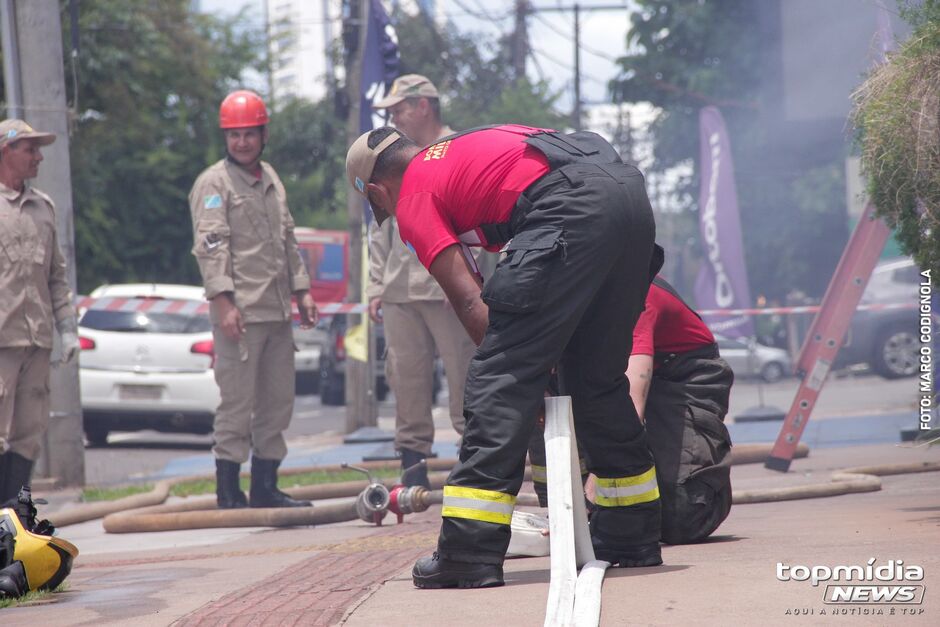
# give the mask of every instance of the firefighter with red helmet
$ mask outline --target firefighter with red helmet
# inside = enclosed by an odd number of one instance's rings
[[[201,172],[189,195],[194,232],[194,252],[210,305],[216,362],[214,368],[222,399],[215,416],[213,453],[216,461],[217,501],[219,508],[309,506],[309,501],[296,501],[277,489],[277,470],[287,451],[284,435],[292,416],[294,400],[294,351],[291,303],[295,296],[302,328],[314,326],[319,315],[309,290],[310,280],[298,248],[284,187],[272,166],[260,159],[268,137],[268,113],[264,101],[252,91],[240,90],[229,94],[221,103],[219,119],[225,142],[226,157]],[[250,493],[247,499],[239,486],[240,467],[252,455]]]

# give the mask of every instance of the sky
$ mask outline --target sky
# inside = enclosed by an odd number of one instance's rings
[[[582,101],[588,104],[607,101],[606,81],[616,75],[615,58],[624,54],[628,22],[629,2],[625,0],[578,0],[581,10],[581,45]],[[536,11],[528,20],[530,45],[534,52],[535,61],[528,61],[528,71],[533,78],[545,77],[556,91],[561,92],[558,102],[559,111],[570,111],[572,107],[574,63],[573,26],[574,20],[572,11],[538,11],[572,6],[575,0],[529,0]],[[492,35],[509,32],[514,27],[513,4],[510,0],[441,0],[441,11],[463,31],[480,32]],[[201,9],[206,12],[232,14],[246,5],[260,24],[262,18],[263,0],[200,0]],[[604,10],[591,10],[592,7],[624,7]]]

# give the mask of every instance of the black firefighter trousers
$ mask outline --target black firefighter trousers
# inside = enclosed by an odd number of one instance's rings
[[[449,513],[447,490],[474,493],[474,489],[505,495],[513,502],[522,484],[527,447],[553,367],[560,364],[562,392],[572,397],[576,431],[585,454],[588,470],[603,479],[636,476],[649,472],[654,464],[645,433],[629,395],[629,384],[624,374],[631,349],[633,328],[645,302],[650,280],[656,226],[641,173],[627,164],[574,163],[555,169],[531,185],[520,198],[514,213],[512,239],[502,260],[481,293],[489,308],[489,326],[469,368],[464,405],[466,427],[458,461],[448,480],[438,551],[442,557],[456,561],[501,564],[511,538],[509,520],[496,523]],[[615,550],[657,542],[660,537],[660,501],[656,500],[626,507],[600,507],[590,521],[593,542]]]

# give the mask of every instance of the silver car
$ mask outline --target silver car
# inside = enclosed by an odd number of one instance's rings
[[[714,335],[718,344],[721,357],[729,364],[737,377],[759,377],[768,382],[775,382],[792,373],[791,361],[787,351],[753,342],[746,342]]]

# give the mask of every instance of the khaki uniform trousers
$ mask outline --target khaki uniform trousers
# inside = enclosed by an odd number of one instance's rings
[[[436,346],[445,367],[448,384],[451,422],[458,434],[462,435],[464,430],[463,401],[467,370],[476,348],[451,307],[438,300],[399,304],[383,302],[382,309],[388,350],[386,360],[386,374],[397,401],[395,446],[397,450],[406,449],[426,454],[430,454],[434,439],[434,425],[432,415],[432,383]]]
[[[11,451],[29,460],[35,461],[39,456],[42,436],[48,425],[50,408],[49,379],[51,350],[35,346],[23,347],[0,347],[0,453]]]
[[[287,449],[283,432],[289,427],[294,403],[294,347],[291,322],[273,322],[247,323],[241,340],[236,342],[226,336],[216,324],[213,328],[216,357],[214,372],[221,394],[221,401],[214,420],[214,457],[218,459],[242,463],[248,460],[250,451],[258,458],[281,461],[286,455]]]

